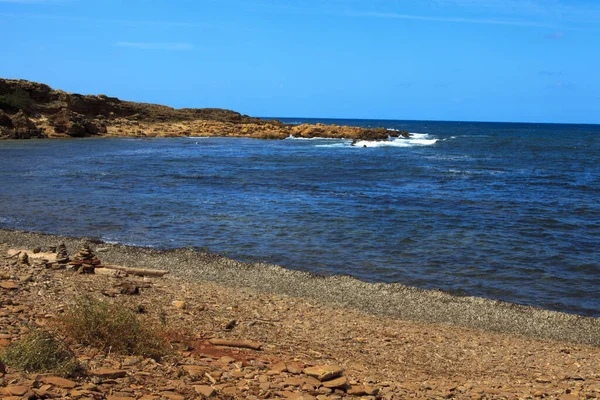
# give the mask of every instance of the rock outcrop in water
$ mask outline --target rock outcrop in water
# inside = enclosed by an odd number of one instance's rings
[[[371,140],[386,140],[391,133],[395,136],[401,136],[403,132],[390,132],[384,128],[365,128],[318,124],[288,125],[276,120],[267,120],[248,116],[229,110],[213,108],[194,109],[190,108],[176,109],[162,105],[125,101],[104,95],[80,95],[53,89],[47,85],[23,80],[0,79],[0,138],[24,139],[29,138],[59,138],[101,136],[133,136],[142,137],[215,136],[246,137],[266,139],[283,139],[290,136],[307,138],[315,137],[341,138]]]

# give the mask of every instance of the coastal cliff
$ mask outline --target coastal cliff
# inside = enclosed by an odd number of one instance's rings
[[[283,139],[290,136],[307,138],[318,137],[372,140],[385,140],[393,133],[383,128],[366,128],[318,124],[287,125],[277,120],[268,120],[248,116],[229,110],[214,108],[190,108],[176,109],[162,105],[126,101],[104,95],[84,95],[55,90],[45,84],[22,80],[0,79],[0,138],[11,139],[50,138],[70,138],[100,136],[169,137],[190,136],[212,136],[245,137],[265,139]],[[408,136],[407,132],[393,132],[394,135]]]

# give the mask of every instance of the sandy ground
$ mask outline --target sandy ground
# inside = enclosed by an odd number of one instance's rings
[[[241,390],[240,381],[198,382],[216,387],[216,398],[226,398],[221,385],[232,383],[239,391],[230,390],[231,398],[390,398],[463,398],[468,399],[539,398],[583,399],[600,397],[600,323],[598,319],[581,317],[477,298],[455,297],[439,292],[418,290],[398,285],[368,284],[346,277],[322,278],[269,265],[244,263],[187,249],[165,251],[99,243],[91,245],[103,262],[133,267],[166,269],[172,272],[163,278],[113,278],[99,275],[79,275],[69,271],[36,271],[32,280],[11,291],[0,291],[0,300],[30,305],[31,318],[59,313],[74,298],[90,292],[101,297],[124,279],[137,283],[143,288],[139,296],[118,296],[109,300],[142,303],[152,317],[166,319],[169,326],[188,332],[192,337],[254,340],[264,344],[262,352],[242,351],[233,357],[258,359],[267,366],[265,374],[258,372],[247,380],[248,390]],[[336,364],[344,368],[349,387],[328,392],[325,387],[287,386],[282,383],[294,376],[291,371],[268,374],[281,360],[303,366]],[[79,250],[84,240],[0,229],[0,250],[4,255],[8,249],[55,246],[64,241],[71,254]],[[20,335],[19,319],[9,312],[2,317],[0,328],[12,341]],[[160,372],[154,385],[148,384],[131,398],[160,393],[159,381],[175,379]],[[184,398],[195,398],[190,378],[179,378],[182,388],[173,391]],[[352,396],[350,388],[368,385],[377,388],[377,394]],[[273,386],[266,391],[252,385],[268,378]],[[15,276],[28,272],[15,270],[5,261],[2,268]],[[251,376],[244,368],[255,368],[241,365],[238,375]],[[225,331],[224,326],[234,320],[235,329]],[[172,301],[184,301],[185,308],[176,308]],[[13,375],[15,383],[26,378]],[[190,362],[176,358],[175,364]],[[103,395],[116,388],[106,387]]]

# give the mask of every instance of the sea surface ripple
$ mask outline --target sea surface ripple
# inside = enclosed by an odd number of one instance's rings
[[[112,241],[165,248],[191,246],[249,261],[264,261],[324,275],[348,274],[370,282],[398,282],[413,286],[445,290],[458,295],[474,295],[596,317],[600,315],[600,125],[510,124],[402,121],[331,120],[322,122],[368,126],[378,126],[418,133],[411,139],[382,143],[329,140],[295,140],[271,141],[223,138],[132,139],[128,138],[0,142],[0,227],[78,236],[92,236]],[[306,122],[298,118],[287,122]]]

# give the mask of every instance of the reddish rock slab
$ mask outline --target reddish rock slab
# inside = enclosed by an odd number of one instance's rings
[[[337,378],[323,382],[323,386],[330,389],[339,388],[345,386],[347,382],[347,378],[343,376]]]
[[[14,290],[18,289],[19,285],[14,281],[3,281],[1,282],[0,283],[0,288],[2,288],[6,290]]]
[[[195,391],[204,398],[207,398],[212,396],[215,394],[215,390],[210,386],[206,385],[195,385],[194,388]]]
[[[71,389],[75,388],[78,384],[75,382],[71,380],[55,376],[46,376],[41,378],[41,381],[44,383],[59,387],[65,389]]]
[[[322,366],[317,366],[305,368],[303,371],[303,373],[309,376],[314,377],[321,381],[326,381],[341,376],[344,370],[341,367],[333,365],[324,365]]]
[[[127,376],[127,371],[123,370],[119,370],[107,368],[99,368],[101,369],[94,370],[90,372],[90,374],[104,379],[117,379],[122,378]]]

